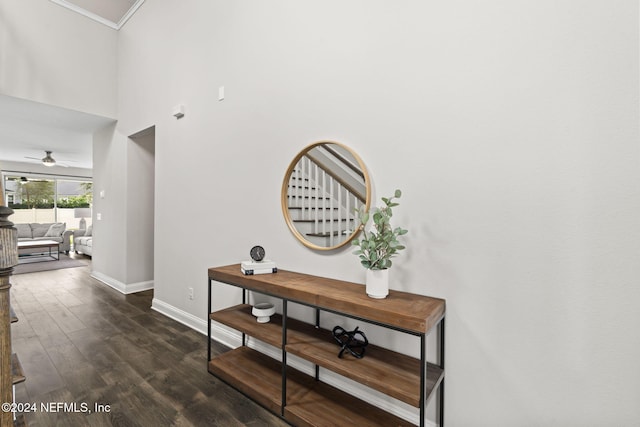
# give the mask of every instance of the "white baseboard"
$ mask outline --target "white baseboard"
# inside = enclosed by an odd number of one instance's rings
[[[146,290],[153,289],[154,287],[154,280],[149,281],[139,282],[130,284],[126,284],[101,273],[93,271],[90,276],[101,282],[124,294],[129,294],[139,292]]]
[[[206,336],[207,334],[207,325],[206,320],[195,316],[189,313],[164,302],[156,298],[153,298],[151,308],[156,311],[193,329],[201,333]]]
[[[326,383],[355,396],[377,407],[415,424],[419,424],[419,410],[394,399],[388,396],[332,372],[322,369],[321,374],[321,380]],[[152,309],[189,327],[207,336],[207,319],[202,319],[155,298],[152,302]],[[241,345],[242,333],[215,322],[212,322],[211,326],[213,339],[231,348],[236,348]],[[281,360],[281,350],[256,339],[248,338],[247,345],[277,360]],[[288,355],[287,364],[310,375],[315,375],[315,369],[312,364],[292,355]],[[425,420],[425,426],[435,427],[436,423],[430,420]]]

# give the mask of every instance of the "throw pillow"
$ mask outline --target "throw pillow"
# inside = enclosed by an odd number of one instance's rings
[[[87,229],[85,234],[83,235],[86,236],[92,236],[92,225],[90,225]]]
[[[27,224],[15,224],[18,234],[17,238],[29,238],[29,239],[33,238],[31,225]]]
[[[40,238],[45,237],[46,234],[51,226],[52,225],[56,223],[31,223],[30,225],[32,229],[33,238]]]
[[[53,223],[49,228],[44,237],[60,237],[63,233],[64,232],[66,227],[66,223]]]

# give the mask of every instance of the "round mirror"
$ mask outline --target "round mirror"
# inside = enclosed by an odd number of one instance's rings
[[[369,210],[371,194],[369,177],[365,165],[355,152],[341,143],[326,141],[321,141],[312,144],[301,151],[292,161],[285,175],[282,187],[281,205],[288,226],[298,240],[308,247],[320,250],[329,250],[338,248],[350,242],[360,230],[356,210],[364,207]]]

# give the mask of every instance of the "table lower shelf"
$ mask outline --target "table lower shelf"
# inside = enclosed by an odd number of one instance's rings
[[[334,372],[416,407],[420,406],[420,360],[370,344],[367,348],[365,358],[357,359],[348,354],[342,358],[337,357],[339,348],[334,341],[331,332],[297,320],[289,318],[287,322],[287,342],[286,351]],[[251,306],[246,304],[227,308],[210,314],[210,319],[240,331],[276,347],[280,348],[282,340],[282,317],[276,313],[268,323],[257,323],[251,312]],[[443,368],[427,362],[426,383],[426,402],[430,400],[444,376]]]
[[[357,398],[319,381],[290,367],[287,367],[287,403],[285,407],[284,418],[296,426],[332,426],[344,424],[348,425],[387,426],[409,426],[414,425],[409,422],[384,411]],[[217,376],[274,413],[280,415],[282,390],[282,367],[281,362],[245,346],[223,354],[211,360],[208,367],[209,372]]]

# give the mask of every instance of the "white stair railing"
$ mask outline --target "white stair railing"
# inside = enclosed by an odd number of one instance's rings
[[[289,207],[298,210],[299,214],[295,216],[297,222],[304,222],[310,224],[307,235],[324,238],[327,240],[327,246],[333,246],[343,241],[344,237],[350,235],[354,230],[357,219],[354,211],[365,203],[357,195],[353,193],[338,180],[332,176],[307,157],[302,157],[296,166],[291,176],[290,189]]]

